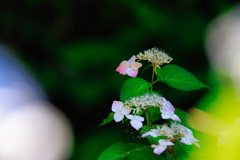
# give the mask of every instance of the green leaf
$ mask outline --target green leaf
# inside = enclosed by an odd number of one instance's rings
[[[203,88],[210,88],[201,82],[189,72],[186,70],[176,65],[166,65],[168,66],[164,66],[161,70],[160,68],[156,68],[156,71],[158,75],[157,78],[158,81],[161,81],[174,88],[185,91],[196,90]]]
[[[174,156],[176,160],[187,160],[189,155],[189,151],[191,151],[187,149],[191,149],[192,146],[190,145],[191,146],[182,143],[176,142],[174,146]]]
[[[104,151],[102,153],[99,157],[98,160],[118,160],[122,159],[135,160],[158,160],[160,159],[165,160],[165,159],[162,155],[158,155],[154,154],[152,148],[149,146],[148,146],[141,144],[129,143],[127,144],[123,142],[118,142],[108,148]]]
[[[151,83],[150,83],[143,79],[139,78],[131,78],[129,79],[123,84],[120,95],[120,99],[123,103],[124,102],[129,99],[133,97],[140,96],[138,95],[142,95],[146,92],[149,91],[150,86],[151,88]]]
[[[152,123],[162,118],[161,114],[160,109],[159,107],[151,107],[148,111],[149,123]]]
[[[99,126],[105,125],[107,123],[111,122],[114,118],[114,112],[111,112],[108,116],[108,118],[107,119],[103,119],[103,124],[102,122]]]

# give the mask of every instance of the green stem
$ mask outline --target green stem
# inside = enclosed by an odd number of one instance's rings
[[[147,126],[150,126],[149,123],[148,111],[148,107],[146,110],[146,114]]]
[[[155,65],[153,65],[152,78],[151,82],[152,86],[151,87],[151,92],[153,88],[153,86],[154,82],[153,84],[154,76]]]

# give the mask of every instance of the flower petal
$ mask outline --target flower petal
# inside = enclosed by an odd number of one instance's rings
[[[124,117],[124,115],[120,112],[115,112],[114,116],[114,120],[117,122],[121,121]]]
[[[133,115],[126,115],[127,118],[131,120],[134,119],[135,119]]]
[[[181,122],[180,118],[175,114],[172,114],[171,116],[171,120],[172,118],[173,120]]]
[[[159,136],[160,135],[156,132],[152,131],[151,130],[149,134],[153,137],[155,138]]]
[[[138,70],[142,65],[142,64],[137,62],[133,62],[130,64],[132,69],[134,70]]]
[[[189,139],[188,141],[185,137],[182,137],[181,141],[180,139],[180,143],[184,143],[188,145],[191,145],[192,143]]]
[[[126,115],[130,113],[131,112],[131,108],[129,106],[125,106],[123,110],[122,111],[123,114]]]
[[[149,135],[149,132],[147,132],[143,134],[142,137],[145,137]]]
[[[123,109],[123,103],[120,101],[113,101],[112,108],[113,113],[114,112],[118,112],[119,110]]]
[[[125,75],[127,73],[127,69],[131,66],[130,65],[128,61],[122,61],[121,63],[116,70],[118,72],[123,75]]]
[[[142,122],[140,122],[136,120],[131,120],[130,123],[134,129],[135,128],[137,130],[141,128],[143,126]]]
[[[161,114],[162,118],[163,119],[167,119],[171,118],[171,116],[167,114]]]
[[[165,144],[168,146],[175,145],[175,144],[169,141],[168,140]]]
[[[186,127],[185,127],[187,131],[188,136],[189,135],[193,135],[193,132],[189,129]]]
[[[154,149],[154,153],[159,155],[168,147],[159,146]]]
[[[175,110],[175,109],[171,103],[172,102],[167,101],[166,104],[166,105],[169,110],[170,111],[174,112]]]
[[[130,66],[126,71],[127,74],[131,77],[136,77],[138,73],[138,70],[133,70]]]
[[[144,117],[139,116],[135,116],[135,119],[138,121],[144,121]]]
[[[134,54],[128,61],[129,65],[130,64],[133,62],[135,62],[135,58],[136,58]]]

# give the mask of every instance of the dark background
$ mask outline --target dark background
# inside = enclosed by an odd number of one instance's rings
[[[211,86],[207,73],[209,66],[204,50],[204,33],[208,23],[216,16],[232,8],[237,1],[221,0],[176,0],[170,1],[150,0],[146,1],[108,0],[51,0],[6,0],[0,2],[0,42],[14,50],[17,57],[29,68],[44,87],[52,103],[65,113],[72,125],[75,136],[75,144],[72,159],[95,160],[102,151],[119,140],[127,142],[132,137],[136,139],[129,125],[113,122],[101,127],[97,127],[111,111],[112,100],[119,100],[119,95],[122,84],[130,77],[121,75],[115,71],[121,61],[128,60],[131,56],[155,46],[165,50],[174,60],[170,63],[179,65],[195,75],[202,82]],[[175,107],[186,110],[194,105],[208,90],[204,89],[190,92],[179,91],[162,84],[157,84],[154,90],[160,90],[165,98],[173,103]],[[144,78],[149,81],[151,76],[150,67],[143,72],[143,66],[139,71],[138,77]]]

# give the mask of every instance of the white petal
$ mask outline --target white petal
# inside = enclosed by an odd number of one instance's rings
[[[117,122],[121,121],[124,117],[124,115],[120,112],[115,112],[114,116],[114,120]]]
[[[167,119],[171,118],[171,116],[167,114],[161,114],[161,115],[163,119]]]
[[[154,153],[155,153],[159,155],[168,147],[159,146],[154,149]]]
[[[183,135],[185,136],[185,138],[189,140],[194,138],[193,135],[187,134]]]
[[[186,127],[186,129],[188,133],[186,134],[193,135],[193,132],[189,129]]]
[[[127,118],[131,120],[134,119],[135,119],[133,115],[126,115]]]
[[[142,122],[137,121],[135,120],[131,120],[130,123],[134,129],[135,128],[137,130],[141,128],[143,126]]]
[[[135,119],[139,121],[144,121],[144,117],[139,116],[135,116]]]
[[[175,145],[175,144],[169,141],[168,140],[165,144],[169,146],[174,145]]]
[[[172,114],[171,116],[171,120],[172,118],[173,120],[181,122],[180,118],[175,114]]]
[[[155,138],[159,136],[160,135],[156,132],[151,131],[149,134],[153,137]]]
[[[149,132],[147,132],[143,134],[142,137],[145,137],[149,135]]]
[[[112,111],[115,112],[117,112],[123,108],[123,103],[120,101],[113,101],[112,107]]]
[[[191,141],[186,139],[184,136],[180,141],[180,143],[184,143],[188,145],[191,145],[193,143]]]
[[[174,112],[175,110],[175,109],[171,103],[172,102],[167,101],[166,104],[166,105],[169,110],[170,111]]]
[[[165,140],[161,139],[157,142],[159,142],[159,144],[165,143],[167,141]]]
[[[123,110],[122,111],[123,114],[126,115],[130,113],[131,112],[131,108],[129,106],[125,106]]]

